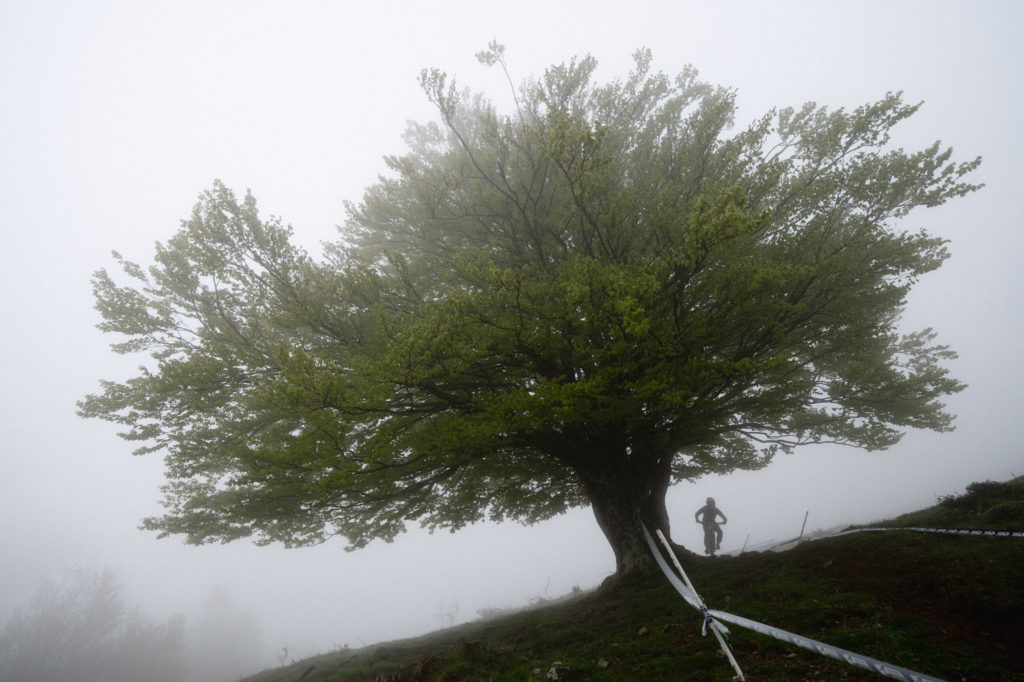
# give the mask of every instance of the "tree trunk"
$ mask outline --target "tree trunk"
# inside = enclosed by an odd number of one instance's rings
[[[591,504],[597,521],[613,550],[616,563],[616,578],[621,578],[633,574],[649,573],[656,569],[656,564],[645,541],[641,524],[640,504],[636,502],[630,502],[622,498],[616,499],[600,496],[591,496]]]
[[[667,539],[671,539],[671,525],[665,502],[670,480],[670,474],[666,471],[642,502],[641,511],[641,518],[653,534],[655,529],[660,529]]]
[[[653,490],[642,493],[623,479],[613,479],[616,483],[584,484],[584,488],[588,496],[597,521],[613,550],[616,562],[616,579],[631,575],[655,572],[658,568],[644,537],[643,526],[653,534],[658,528],[669,538],[669,523],[665,500],[668,484],[654,486]]]

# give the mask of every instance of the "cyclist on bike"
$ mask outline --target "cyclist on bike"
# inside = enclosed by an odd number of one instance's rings
[[[706,505],[700,508],[695,514],[695,520],[703,525],[705,537],[705,554],[714,556],[716,550],[720,548],[720,544],[723,537],[723,531],[721,527],[717,522],[717,517],[721,516],[722,524],[726,523],[727,519],[723,512],[715,506],[715,500],[709,496],[706,501]]]

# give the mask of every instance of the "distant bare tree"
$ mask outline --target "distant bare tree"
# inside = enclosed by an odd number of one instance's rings
[[[184,621],[179,615],[160,625],[145,623],[137,611],[127,611],[114,572],[109,569],[96,573],[80,569],[67,572],[62,581],[50,580],[43,583],[26,606],[19,607],[5,625],[0,636],[0,678],[6,682],[162,682],[179,682],[182,678],[183,633]]]
[[[189,625],[187,647],[188,672],[186,678],[189,682],[226,682],[237,679],[251,670],[252,666],[262,660],[262,634],[258,621],[251,611],[236,601],[226,587],[217,587],[203,598],[198,616]]]

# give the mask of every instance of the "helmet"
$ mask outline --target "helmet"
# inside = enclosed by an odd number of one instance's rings
[[[715,505],[715,501],[713,497],[708,497],[706,500],[706,504],[713,506]]]

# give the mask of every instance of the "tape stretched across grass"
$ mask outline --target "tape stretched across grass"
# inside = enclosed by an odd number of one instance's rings
[[[882,532],[903,531],[970,536],[1024,538],[1024,531],[967,529],[922,527],[863,527],[844,531],[805,538],[801,536],[784,541],[768,545],[758,545],[748,551],[754,551],[758,548],[765,548],[771,551],[795,543],[815,541],[857,533],[866,532]]]
[[[869,671],[891,678],[908,682],[944,682],[939,678],[933,677],[862,655],[755,621],[717,610],[706,609],[702,601],[670,568],[649,532],[644,528],[645,538],[652,553],[665,576],[681,596],[692,606],[713,619],[728,622],[795,645]]]
[[[825,537],[836,537],[860,532],[903,531],[976,536],[1007,537],[1024,538],[1024,531],[1002,531],[971,529],[938,528],[920,527],[864,527],[841,532]]]

